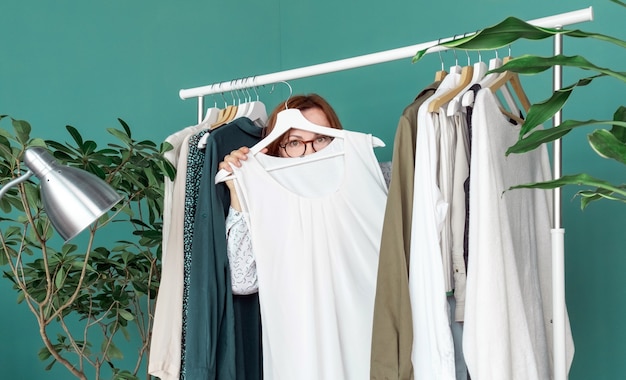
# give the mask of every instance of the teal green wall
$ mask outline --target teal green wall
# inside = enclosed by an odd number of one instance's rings
[[[66,140],[65,124],[76,126],[84,135],[105,144],[108,138],[104,128],[116,126],[118,116],[130,124],[136,137],[162,141],[166,136],[196,121],[196,102],[178,98],[178,90],[253,75],[259,75],[433,40],[479,29],[511,15],[527,20],[593,6],[597,21],[578,27],[626,38],[623,26],[626,10],[606,1],[485,0],[409,1],[402,0],[345,2],[335,0],[299,1],[295,0],[131,1],[69,1],[1,0],[0,5],[0,113],[31,121],[36,136]],[[567,298],[577,351],[569,379],[626,379],[626,330],[622,318],[626,310],[626,292],[621,283],[626,262],[623,245],[626,206],[613,203],[598,204],[581,213],[570,189],[564,191],[564,225],[566,229]],[[330,99],[347,128],[371,132],[388,142],[388,147],[377,151],[381,160],[389,159],[398,116],[420,88],[430,82],[439,66],[438,55],[430,55],[416,65],[404,60],[289,82],[296,93],[317,92]],[[7,279],[0,279],[0,379],[71,378],[61,368],[46,373],[35,355],[41,345],[33,319],[24,305],[16,305],[14,293]],[[607,117],[626,97],[625,86],[603,78],[574,96],[564,111],[567,118],[589,119]],[[564,173],[589,172],[618,182],[624,176],[624,168],[595,157],[586,144],[584,130],[565,138]],[[606,45],[567,40],[566,54],[582,54],[599,64],[624,71],[625,52]],[[551,87],[549,74],[535,78],[521,78],[532,102],[547,98]],[[548,54],[552,44],[544,42],[513,44],[513,55],[528,53]],[[279,84],[271,95],[271,85],[260,89],[261,99],[271,108],[287,93],[286,86]],[[449,52],[443,55],[446,65],[454,64],[454,56]],[[566,85],[573,74],[565,73]]]

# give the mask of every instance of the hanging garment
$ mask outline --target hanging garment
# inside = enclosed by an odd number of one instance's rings
[[[409,271],[409,285],[413,323],[413,339],[412,360],[414,368],[415,379],[455,380],[455,355],[446,290],[441,242],[443,226],[449,211],[449,205],[445,200],[439,186],[440,136],[441,129],[450,125],[440,125],[441,121],[438,114],[428,112],[431,101],[439,94],[457,86],[460,74],[450,73],[444,79],[433,96],[427,100],[419,107],[418,116],[419,133],[416,142],[416,156]]]
[[[321,151],[304,157],[292,158],[273,157],[262,154],[250,155],[240,168],[234,167],[237,190],[242,202],[242,210],[247,211],[257,265],[263,332],[264,379],[269,380],[309,380],[329,379],[360,380],[369,378],[371,332],[378,254],[386,194],[386,186],[372,148],[373,136],[345,130],[344,138],[335,138],[332,143]],[[264,169],[286,160],[299,161],[299,165],[268,171]]]
[[[163,231],[162,268],[160,285],[156,301],[154,320],[151,335],[151,347],[148,365],[148,372],[152,375],[156,376],[163,380],[176,380],[180,379],[182,343],[183,291],[183,232],[185,193],[185,187],[187,167],[187,159],[189,152],[189,139],[203,127],[202,123],[196,126],[188,127],[169,136],[166,140],[174,148],[163,155],[176,167],[177,174],[174,180],[165,179],[163,210]]]
[[[405,108],[397,126],[394,144],[391,179],[385,212],[381,241],[373,322],[370,376],[372,380],[396,379],[408,380],[413,378],[413,368],[411,362],[411,355],[413,332],[408,281],[408,269],[411,235],[411,212],[413,205],[414,170],[415,164],[415,145],[417,133],[417,113],[421,104],[435,92],[440,82],[436,82],[423,89],[411,104]]]
[[[237,312],[231,292],[229,267],[226,250],[225,217],[230,200],[226,185],[213,183],[217,168],[225,155],[242,146],[252,146],[260,140],[262,129],[246,118],[239,118],[230,123],[212,131],[207,141],[203,171],[198,194],[193,233],[187,308],[184,373],[187,380],[220,379],[218,380],[244,379],[248,371],[259,372],[261,351],[254,344],[254,336],[250,338],[253,343],[242,347],[235,346],[237,341],[247,342],[246,337],[240,337],[235,334],[249,333],[259,335],[259,315],[254,315],[254,309],[250,314]],[[250,330],[235,329],[236,322],[236,314],[244,315],[254,320],[249,322]],[[250,306],[250,297],[246,297],[241,306]],[[248,362],[255,364],[238,367]]]
[[[459,300],[464,293],[465,265],[462,251],[465,231],[465,190],[463,185],[467,177],[469,163],[467,159],[466,140],[466,126],[461,115],[447,116],[442,107],[437,115],[439,121],[438,126],[439,143],[437,169],[438,184],[442,203],[447,205],[447,209],[441,222],[440,233],[440,244],[444,285],[449,309],[446,316],[453,342],[454,364],[453,368],[456,380],[467,380],[467,370],[462,352],[462,345],[463,325],[452,318],[457,312],[456,298],[458,285]]]
[[[545,144],[528,153],[505,156],[506,149],[517,141],[520,126],[514,126],[499,110],[495,97],[488,88],[477,93],[472,114],[470,193],[469,254],[463,347],[469,373],[474,380],[543,380],[551,378],[552,336],[551,320],[552,316],[550,223],[552,208],[551,191],[532,189],[507,190],[510,186],[551,179],[547,150]],[[573,343],[568,323],[567,343],[569,368],[573,355]]]
[[[466,243],[468,214],[469,192],[467,185],[469,181],[470,148],[469,143],[469,127],[467,121],[467,114],[464,112],[459,112],[453,116],[456,129],[456,142],[453,175],[453,184],[450,217],[450,223],[452,235],[451,255],[452,261],[455,306],[454,319],[455,323],[464,321],[466,285],[466,257],[467,245]]]
[[[206,143],[203,145],[199,144],[203,139],[205,142],[209,135],[209,130],[206,129],[190,137],[189,141],[187,163],[184,204],[183,211],[184,216],[183,229],[183,287],[182,296],[183,300],[182,309],[181,362],[181,380],[186,380],[186,362],[185,358],[186,352],[185,346],[187,334],[187,320],[188,312],[192,249],[194,225],[199,191],[205,159],[205,151]]]

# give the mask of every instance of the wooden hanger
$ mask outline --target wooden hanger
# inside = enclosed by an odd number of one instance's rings
[[[498,76],[493,82],[489,84],[488,88],[494,93],[498,90],[505,87],[509,83],[510,83],[516,96],[517,96],[525,111],[528,112],[530,106],[530,102],[522,87],[518,74],[514,72],[510,71],[505,71]],[[504,58],[503,63],[505,64],[510,61],[513,57],[509,56]]]
[[[216,122],[212,124],[211,123],[210,129],[213,129],[226,123],[230,121],[235,114],[236,114],[237,106],[232,105],[228,105],[226,108],[222,109],[220,113]]]
[[[472,78],[473,72],[473,66],[467,65],[469,66],[464,66],[461,70],[461,77],[458,85],[433,99],[429,104],[428,112],[439,112],[439,109],[452,99],[466,87],[470,82]]]
[[[521,125],[524,123],[524,119],[518,115],[516,115],[505,109],[501,106],[499,106],[499,109],[502,114],[508,117],[512,120],[517,121],[515,122],[519,125]]]
[[[448,73],[443,69],[441,70],[440,70],[435,73],[435,77],[434,81],[437,82],[439,82],[443,80]]]

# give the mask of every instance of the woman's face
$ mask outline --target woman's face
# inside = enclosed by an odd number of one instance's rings
[[[324,136],[308,131],[294,128],[289,131],[286,139],[281,144],[285,144],[291,141],[296,140],[307,142],[305,151],[302,157],[316,152],[313,148],[313,141]],[[330,123],[325,113],[319,108],[310,108],[302,111],[303,116],[309,121],[320,126],[330,127]],[[280,148],[279,153],[281,157],[288,157],[285,150]]]

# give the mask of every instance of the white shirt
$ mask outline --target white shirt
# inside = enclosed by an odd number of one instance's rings
[[[418,136],[416,140],[415,176],[409,272],[409,287],[413,320],[413,344],[412,357],[415,379],[455,380],[455,356],[445,284],[441,242],[443,226],[448,217],[449,205],[445,200],[439,186],[440,136],[441,129],[439,115],[427,112],[432,98],[458,84],[460,74],[450,73],[444,79],[433,96],[425,101],[420,107],[418,113]]]

